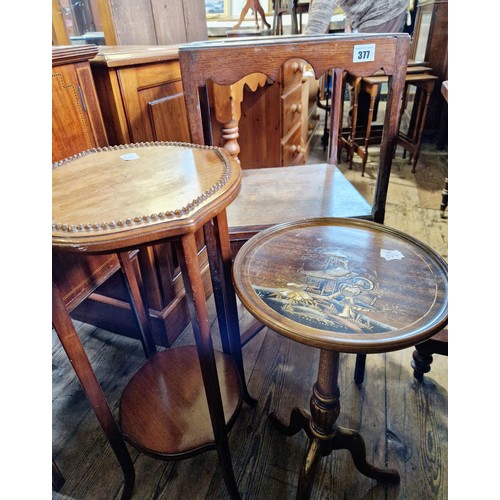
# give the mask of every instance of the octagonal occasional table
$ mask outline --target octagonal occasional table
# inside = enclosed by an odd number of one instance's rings
[[[232,496],[239,497],[230,458],[227,434],[237,415],[243,399],[252,404],[254,400],[248,394],[244,376],[236,298],[231,279],[231,254],[225,209],[240,191],[241,168],[220,148],[179,143],[155,142],[93,149],[54,164],[52,178],[53,206],[52,244],[55,251],[101,254],[117,252],[130,295],[130,300],[142,337],[142,341],[148,360],[129,382],[121,396],[119,428],[115,421],[66,310],[57,285],[53,282],[53,325],[119,461],[125,476],[124,497],[131,496],[134,482],[134,469],[123,439],[151,456],[167,460],[188,457],[209,449],[217,450],[225,482]],[[157,352],[151,337],[145,306],[142,301],[140,284],[127,252],[138,247],[171,241],[176,249],[187,297],[196,346],[180,346]],[[223,348],[223,352],[213,349],[195,233],[202,229],[204,234]]]

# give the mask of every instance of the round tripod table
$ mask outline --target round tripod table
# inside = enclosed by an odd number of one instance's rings
[[[270,418],[286,435],[292,435],[304,428],[310,439],[309,449],[300,474],[297,498],[308,498],[311,492],[313,476],[319,457],[329,455],[334,449],[346,449],[350,451],[357,469],[366,476],[379,480],[397,482],[400,476],[396,470],[377,468],[367,462],[364,440],[356,431],[339,427],[336,423],[340,410],[338,379],[339,369],[339,353],[381,353],[405,348],[419,343],[441,330],[447,323],[447,266],[445,261],[429,247],[409,236],[383,225],[363,220],[336,218],[317,218],[278,225],[261,232],[248,241],[240,250],[234,262],[233,277],[237,294],[250,313],[269,328],[290,339],[320,349],[318,374],[310,402],[310,415],[301,408],[292,409],[289,426],[285,424],[273,413]]]
[[[217,450],[225,482],[232,496],[239,497],[230,458],[227,434],[237,415],[243,399],[252,404],[254,400],[248,394],[244,376],[236,298],[231,279],[231,254],[225,208],[234,200],[240,190],[241,172],[239,165],[220,148],[179,143],[154,142],[102,148],[87,151],[53,165],[52,184],[52,244],[55,251],[97,254],[117,253],[130,296],[130,302],[142,336],[142,341],[148,360],[129,382],[123,393],[120,404],[120,425],[118,429],[62,301],[57,283],[53,284],[53,324],[119,461],[125,476],[124,497],[131,496],[134,482],[133,466],[123,438],[145,453],[166,460],[176,460],[210,449]],[[182,273],[196,345],[175,347],[157,353],[151,334],[140,280],[129,258],[129,250],[163,242],[173,242]],[[222,343],[224,352],[216,351],[213,347],[198,254],[197,233],[202,230],[207,251]]]

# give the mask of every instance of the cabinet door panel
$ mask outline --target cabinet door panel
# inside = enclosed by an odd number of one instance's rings
[[[79,88],[77,75],[73,65],[53,67],[52,69],[52,161],[54,162],[73,155],[79,152],[95,147],[96,143],[92,131],[86,108],[81,96],[81,89]],[[65,110],[64,114],[58,110]]]
[[[150,89],[140,92],[141,100],[147,101],[152,128],[154,139],[160,141],[179,141],[190,142],[190,137],[184,100],[181,82],[172,82],[171,84],[165,85],[158,89],[159,93],[167,94],[166,96],[156,99],[151,95]]]
[[[136,142],[157,140],[190,142],[190,136],[188,126],[178,60],[166,63],[152,64],[120,69],[119,78],[123,96],[123,101],[129,127],[131,141]]]

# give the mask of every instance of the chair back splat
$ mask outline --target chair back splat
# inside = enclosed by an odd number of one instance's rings
[[[236,159],[241,149],[253,144],[238,144],[238,125],[241,114],[242,89],[245,85],[252,90],[274,83],[280,78],[285,64],[291,60],[303,60],[310,65],[316,79],[330,71],[333,78],[329,151],[327,163],[318,165],[278,166],[271,168],[254,168],[250,165],[242,165],[243,173],[242,190],[227,212],[233,256],[245,241],[263,229],[276,224],[309,217],[356,217],[383,223],[392,159],[396,145],[401,99],[404,87],[410,39],[409,34],[344,34],[311,36],[299,35],[272,37],[235,38],[191,43],[179,46],[179,56],[185,100],[192,143],[224,146]],[[372,200],[366,200],[336,166],[341,121],[344,77],[347,72],[360,77],[383,73],[388,76],[388,94],[376,181]],[[214,123],[220,127],[219,139],[213,140]],[[363,54],[370,54],[366,61]],[[209,115],[215,113],[215,119]]]

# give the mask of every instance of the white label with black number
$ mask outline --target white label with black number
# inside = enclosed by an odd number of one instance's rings
[[[353,63],[360,62],[367,62],[375,60],[375,44],[365,44],[363,45],[355,45],[353,53]]]

